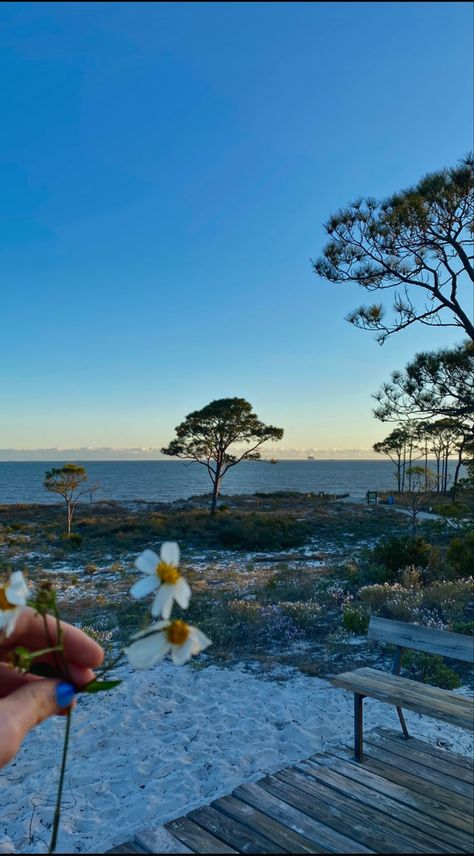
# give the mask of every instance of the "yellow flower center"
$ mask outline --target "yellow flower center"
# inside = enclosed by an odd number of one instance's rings
[[[179,580],[180,576],[178,569],[174,566],[161,561],[156,568],[156,572],[159,579],[164,583],[171,584],[175,584]]]
[[[184,622],[180,620],[174,620],[166,629],[166,633],[169,643],[173,645],[181,645],[185,643],[189,636],[190,632],[190,627]]]
[[[3,584],[0,588],[0,610],[11,610],[15,609],[15,605],[11,604],[8,600],[6,594],[6,590],[7,586]]]

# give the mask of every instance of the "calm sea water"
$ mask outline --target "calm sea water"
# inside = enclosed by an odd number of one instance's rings
[[[307,492],[348,493],[355,498],[364,497],[367,490],[380,490],[395,489],[394,466],[387,460],[345,461],[317,460],[313,461],[279,461],[274,465],[264,462],[243,462],[228,472],[223,481],[222,492],[226,494],[242,494],[288,490]],[[94,495],[95,499],[171,501],[209,492],[211,484],[205,468],[197,463],[176,461],[88,461],[83,463],[87,470],[91,484],[99,483],[100,488]],[[58,502],[58,497],[44,491],[42,484],[45,470],[61,466],[61,462],[42,462],[0,462],[0,503]]]

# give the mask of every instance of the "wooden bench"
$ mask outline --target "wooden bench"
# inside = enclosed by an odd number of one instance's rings
[[[431,629],[408,623],[373,617],[370,621],[368,635],[370,640],[396,645],[392,674],[371,668],[363,668],[340,674],[331,679],[331,684],[354,693],[354,747],[356,760],[363,762],[363,698],[369,697],[395,705],[405,740],[409,736],[402,709],[406,708],[431,717],[439,719],[467,730],[474,731],[474,700],[448,691],[399,676],[405,649],[411,649],[467,662],[474,663],[474,637],[450,632]]]

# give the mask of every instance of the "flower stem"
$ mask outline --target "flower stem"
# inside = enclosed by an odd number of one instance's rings
[[[56,804],[54,816],[52,835],[48,853],[51,854],[55,852],[61,814],[61,803],[65,772],[67,755],[69,740],[72,709],[70,707],[67,712],[66,728],[65,733],[61,766],[59,783],[58,787]]]

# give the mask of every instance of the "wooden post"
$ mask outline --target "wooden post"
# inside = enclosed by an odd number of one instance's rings
[[[404,650],[401,646],[397,646],[394,659],[392,673],[396,675],[400,674],[401,667]],[[402,730],[404,738],[406,739],[410,739],[403,712],[401,708],[397,706],[397,712]]]
[[[354,739],[355,759],[362,764],[363,761],[363,702],[364,696],[358,693],[354,693],[354,721],[355,735]]]

